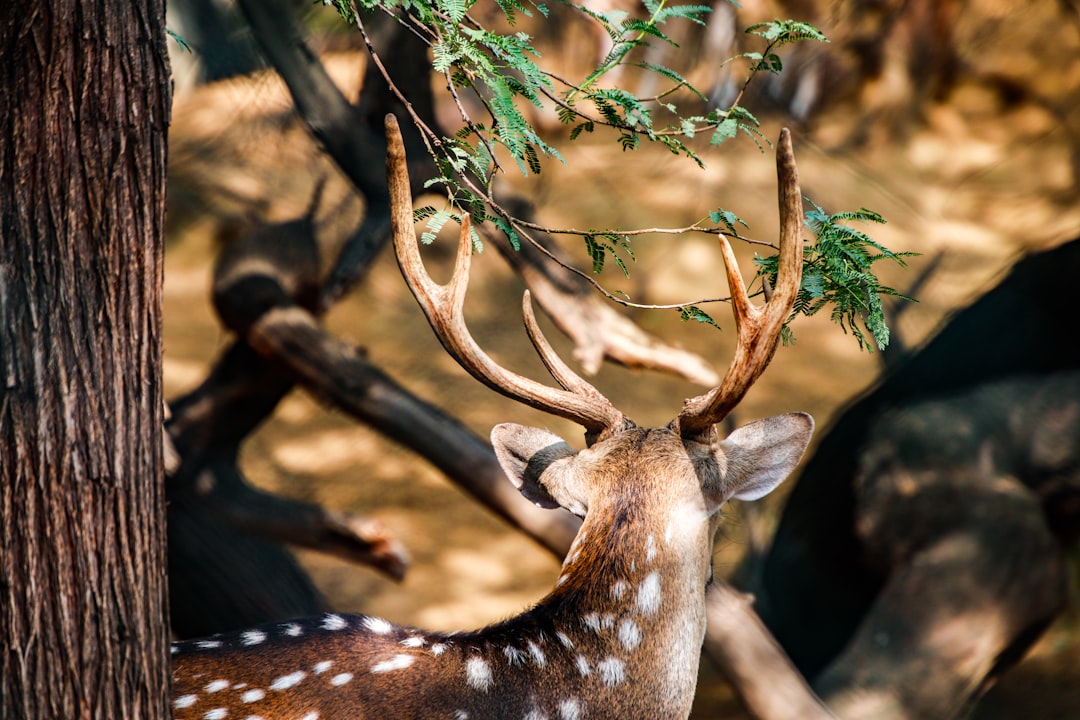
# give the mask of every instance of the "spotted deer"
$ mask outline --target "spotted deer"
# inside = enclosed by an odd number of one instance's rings
[[[527,290],[523,302],[524,323],[535,349],[560,387],[542,384],[498,366],[473,340],[462,318],[471,252],[468,216],[462,224],[454,272],[447,285],[438,285],[425,273],[417,246],[404,150],[395,118],[387,116],[388,166],[395,251],[404,277],[444,347],[470,374],[500,393],[584,426],[587,446],[578,452],[550,431],[507,423],[495,426],[490,437],[504,472],[525,497],[544,508],[562,507],[584,519],[551,593],[523,614],[479,630],[451,633],[425,631],[362,615],[331,614],[173,644],[173,709],[177,719],[328,720],[360,718],[450,720],[649,718],[655,720],[689,717],[705,628],[705,590],[711,579],[711,551],[721,506],[729,499],[754,500],[774,489],[796,465],[809,441],[814,421],[802,412],[752,422],[720,440],[714,427],[732,410],[770,361],[798,290],[801,266],[801,201],[789,134],[782,132],[776,156],[780,181],[780,272],[770,299],[761,307],[751,304],[730,246],[720,237],[739,340],[734,359],[722,383],[704,395],[686,400],[679,415],[664,428],[639,428],[556,355],[538,328]]]

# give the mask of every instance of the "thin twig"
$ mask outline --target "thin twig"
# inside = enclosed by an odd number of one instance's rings
[[[720,234],[752,244],[775,247],[772,243],[755,240],[733,232],[725,232],[717,228],[706,228],[696,224],[682,228],[647,228],[613,232],[570,229],[551,229],[516,218],[494,199],[490,185],[480,188],[467,173],[458,172],[459,180],[468,189],[487,203],[489,207],[523,238],[554,263],[581,278],[606,298],[620,305],[637,309],[668,310],[717,302],[727,302],[731,298],[704,298],[688,302],[668,304],[653,304],[637,303],[608,290],[589,274],[556,256],[530,234],[529,230],[551,234],[575,235],[584,237],[605,234],[632,236],[648,234],[681,234],[693,231]],[[418,115],[407,98],[393,81],[366,31],[354,0],[351,4],[359,30],[373,62],[394,95],[402,103],[421,135],[428,152],[433,158],[437,158],[445,143]],[[492,147],[470,118],[454,88],[452,80],[447,72],[448,86],[463,120],[484,143],[495,167],[501,170]],[[633,127],[594,119],[572,108],[544,88],[539,91],[550,99],[580,116],[595,123],[619,129],[641,131]],[[749,82],[748,78],[728,111],[737,105]],[[571,88],[576,86],[550,73],[546,74]],[[452,191],[448,190],[448,200],[452,205],[456,205]]]

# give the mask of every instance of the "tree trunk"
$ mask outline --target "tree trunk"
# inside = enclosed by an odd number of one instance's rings
[[[0,272],[0,718],[155,719],[169,717],[162,464],[161,303],[166,144],[170,94],[163,2],[129,3],[55,1],[47,3],[6,2],[0,8]]]

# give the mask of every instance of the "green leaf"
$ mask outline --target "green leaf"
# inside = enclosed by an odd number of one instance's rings
[[[753,62],[749,68],[751,72],[766,71],[775,74],[779,74],[783,67],[780,57],[774,53],[769,53],[762,55],[759,53],[747,53],[746,56],[754,55],[758,56],[755,62]]]
[[[449,19],[453,24],[460,24],[465,16],[467,8],[465,0],[435,0],[435,4]]]
[[[692,320],[701,323],[710,325],[718,329],[721,329],[719,325],[713,318],[696,306],[692,305],[679,307],[680,315],[680,319],[684,322]]]
[[[864,209],[830,214],[808,199],[809,209],[805,213],[806,227],[817,236],[816,244],[804,248],[804,264],[801,286],[795,302],[794,313],[809,316],[829,306],[831,319],[846,333],[851,333],[861,348],[871,351],[886,348],[890,338],[882,303],[882,296],[894,296],[910,300],[892,288],[881,284],[873,271],[873,265],[882,260],[890,260],[904,266],[904,259],[913,253],[893,253],[864,233],[843,223],[856,222],[884,223],[884,219],[878,213]],[[775,285],[778,256],[755,258],[759,275]]]
[[[684,87],[698,97],[702,101],[708,101],[707,96],[703,93],[688,83],[686,79],[678,73],[666,67],[646,62],[638,63],[638,67],[654,72],[674,82],[678,86]],[[672,105],[665,105],[670,112],[675,113],[675,107]]]
[[[416,223],[426,220],[434,216],[438,211],[432,206],[424,206],[413,210],[413,222]]]
[[[170,29],[166,28],[166,32],[177,44],[181,51],[193,54],[193,50],[183,37]]]
[[[434,214],[429,217],[426,227],[428,229],[422,233],[420,237],[420,242],[424,244],[431,244],[444,226],[446,222],[452,218],[451,212],[444,210],[437,210]]]
[[[806,40],[824,42],[828,42],[827,37],[811,24],[794,20],[775,20],[769,22],[765,22],[752,25],[746,28],[746,33],[760,36],[779,46]]]
[[[738,236],[739,232],[735,225],[740,225],[748,231],[750,226],[740,217],[733,212],[722,208],[717,209],[709,213],[709,218],[714,224],[723,225],[729,234]]]
[[[654,14],[654,19],[656,23],[661,24],[673,19],[681,19],[688,20],[696,24],[704,26],[706,17],[712,12],[713,8],[708,5],[680,5],[676,6],[670,6],[662,8]]]
[[[737,135],[739,128],[739,123],[734,117],[729,117],[720,123],[715,128],[710,141],[710,145],[719,145]]]
[[[505,234],[515,251],[519,251],[521,246],[519,236],[510,224],[503,217],[493,217],[492,220],[495,225]]]
[[[586,246],[586,250],[592,261],[592,273],[599,274],[602,270],[605,263],[606,253],[603,245],[597,242],[596,237],[590,234],[583,238]]]

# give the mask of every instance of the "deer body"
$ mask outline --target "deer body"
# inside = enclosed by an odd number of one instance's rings
[[[781,235],[781,281],[763,312],[749,304],[729,248],[723,243],[741,344],[723,384],[705,395],[687,400],[681,414],[665,428],[640,429],[554,355],[536,325],[526,292],[524,307],[527,330],[544,363],[563,389],[549,388],[497,366],[469,337],[461,315],[471,244],[467,220],[463,223],[456,270],[449,286],[435,285],[421,268],[416,250],[404,157],[396,125],[388,118],[390,182],[396,251],[405,277],[447,350],[476,377],[502,393],[583,424],[588,446],[579,452],[549,431],[510,424],[496,426],[490,439],[507,476],[525,497],[544,508],[562,507],[584,519],[553,590],[533,608],[516,617],[477,631],[446,634],[397,626],[379,618],[333,614],[173,645],[173,711],[177,720],[244,718],[251,720],[506,720],[686,719],[690,713],[705,628],[705,588],[711,578],[711,553],[721,505],[731,497],[750,501],[770,492],[793,469],[808,444],[814,423],[806,413],[790,413],[750,423],[721,440],[714,429],[768,363],[798,287],[798,220]],[[792,160],[784,196],[799,201]]]
[[[791,414],[748,425],[714,447],[684,440],[671,430],[630,428],[579,453],[545,430],[500,424],[492,434],[500,458],[527,496],[543,504],[561,502],[586,516],[552,593],[523,615],[478,631],[452,634],[425,632],[365,616],[335,615],[278,624],[173,646],[175,718],[254,717],[266,719],[448,718],[452,719],[547,718],[554,720],[646,717],[661,720],[687,717],[692,703],[705,624],[704,593],[711,574],[711,549],[719,508],[729,496],[758,494],[777,485],[801,454],[812,425],[807,415]],[[236,674],[237,654],[244,656],[243,675]]]

